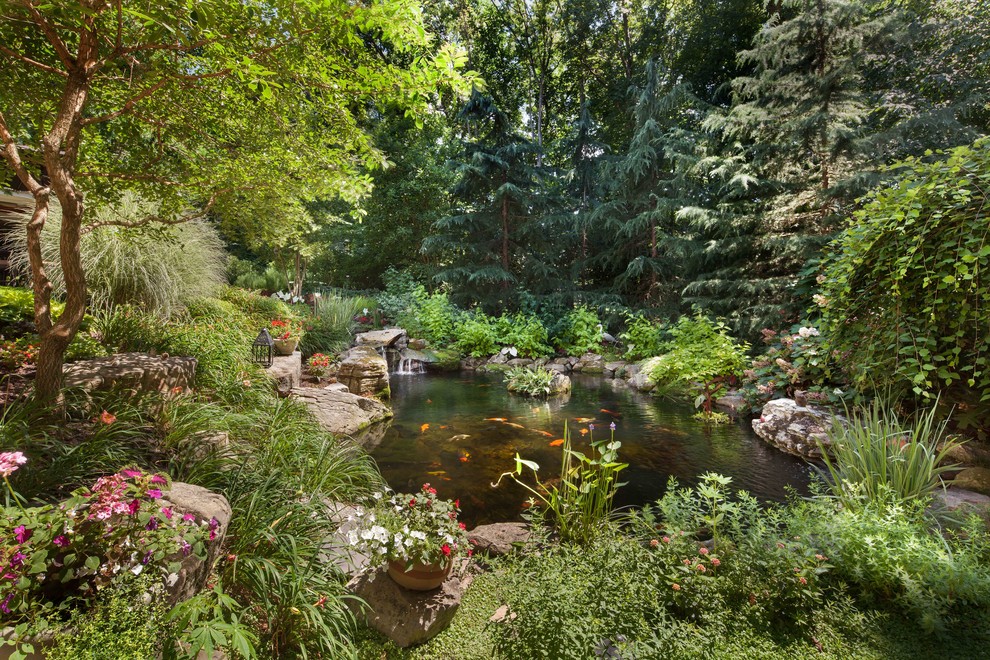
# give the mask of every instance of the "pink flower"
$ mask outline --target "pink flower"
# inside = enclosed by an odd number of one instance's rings
[[[656,539],[651,539],[649,544],[651,548],[655,548],[659,546],[659,541]]]
[[[151,499],[156,500],[154,499],[159,499],[163,496],[161,490],[157,489],[149,489],[147,492],[147,496]]]
[[[195,517],[192,513],[187,513],[182,516],[182,520],[185,522],[193,522],[195,521]]]
[[[141,470],[131,469],[125,469],[121,471],[122,476],[123,475],[130,478],[138,478],[143,476],[143,472]]]
[[[671,585],[671,588],[675,591],[680,591],[681,588],[679,584],[675,583]]]
[[[807,579],[804,577],[799,577],[799,583],[803,585],[806,585],[807,583]]]
[[[820,554],[816,554],[815,557],[816,560],[821,561],[825,561],[827,558],[824,556]]]
[[[165,515],[166,519],[171,520],[173,516],[173,512],[171,508],[169,507],[162,507],[161,512]]]
[[[668,536],[663,536],[661,540],[662,540],[663,543],[668,544],[671,542],[670,537]]]
[[[465,531],[466,531],[466,526],[463,522],[459,522],[458,525],[460,530]]]
[[[717,558],[712,558],[711,562],[712,566],[717,568],[720,564],[720,560]]]
[[[70,542],[66,535],[58,535],[53,539],[52,543],[58,547],[64,547],[69,546]]]
[[[162,485],[167,485],[167,480],[163,476],[156,474],[151,477],[150,482],[151,484]]]
[[[710,550],[706,549],[708,548],[703,546],[699,548],[699,553],[702,555],[708,555]]]
[[[416,504],[416,499],[414,498],[410,499],[410,500],[408,504],[410,508],[414,508]]]
[[[706,572],[706,567],[702,564],[698,563],[695,568],[700,572]]]
[[[29,540],[32,535],[32,530],[28,530],[23,524],[14,528],[14,535],[17,543],[22,544]]]
[[[140,501],[137,499],[133,499],[128,506],[128,511],[129,515],[133,516],[137,514],[140,508]]]
[[[7,478],[22,465],[26,463],[27,459],[22,452],[6,452],[0,453],[0,477]]]
[[[116,419],[115,415],[105,410],[100,414],[100,421],[104,424],[108,425],[114,423]]]

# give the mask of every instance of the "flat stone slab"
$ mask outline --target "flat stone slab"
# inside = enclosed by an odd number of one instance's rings
[[[472,580],[472,576],[466,571],[466,562],[455,568],[439,588],[424,592],[412,591],[401,587],[389,577],[384,567],[362,573],[350,580],[344,588],[350,593],[364,600],[367,608],[351,599],[345,601],[358,618],[363,618],[369,626],[386,636],[400,647],[407,647],[425,642],[437,635],[449,625],[459,606],[462,597]]]
[[[391,417],[393,412],[386,406],[377,400],[345,392],[314,388],[294,388],[291,393],[302,402],[306,404],[323,429],[334,434],[353,435],[373,424]]]
[[[400,343],[406,344],[407,332],[401,328],[391,328],[387,329],[367,332],[356,335],[355,339],[356,345],[363,345],[393,347]]]
[[[475,552],[491,557],[503,556],[518,550],[520,546],[525,545],[530,539],[533,534],[526,523],[493,523],[476,527],[468,533],[468,540]]]
[[[64,384],[65,388],[80,388],[87,392],[118,387],[139,391],[170,393],[188,393],[193,385],[197,363],[196,358],[160,356],[134,352],[116,354],[108,357],[77,361],[63,366]]]

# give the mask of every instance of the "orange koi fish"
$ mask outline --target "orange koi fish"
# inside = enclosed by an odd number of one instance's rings
[[[439,427],[442,430],[450,428],[447,425],[443,425]]]
[[[505,422],[506,425],[512,427],[520,429],[526,429],[523,425],[515,423],[509,422]]]
[[[575,421],[582,424],[592,423],[596,421],[596,419],[595,418],[583,417],[578,417],[580,418],[575,418]]]
[[[589,432],[588,429],[586,429],[582,428],[581,430],[580,428],[580,433],[582,436],[587,434]]]
[[[542,430],[534,429],[530,429],[532,430],[536,433],[540,434],[546,437],[553,437],[553,434],[549,432]]]
[[[468,462],[470,458],[470,453],[466,452],[461,456],[459,458],[460,462]]]
[[[494,418],[486,418],[482,421],[485,421],[506,422],[508,420],[505,418],[496,417]]]
[[[621,417],[621,413],[614,412],[603,408],[599,411],[610,415],[614,417]]]
[[[562,445],[565,441],[565,439],[561,438],[562,439],[557,439],[549,443],[549,446],[554,447],[556,447]]]
[[[430,425],[427,423],[425,423],[421,425],[420,429],[421,433],[422,433],[429,429]]]
[[[447,471],[443,470],[439,470],[437,471],[431,471],[427,473],[428,475],[432,476],[436,476],[445,475]]]
[[[427,399],[426,402],[426,404],[432,404],[432,400],[431,399]]]

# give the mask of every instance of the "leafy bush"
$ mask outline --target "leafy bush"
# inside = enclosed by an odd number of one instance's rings
[[[446,292],[436,292],[428,295],[423,287],[418,287],[415,296],[416,306],[415,315],[418,327],[416,334],[436,345],[446,345],[452,337],[457,310],[449,300]]]
[[[672,339],[666,346],[666,353],[651,362],[651,376],[661,389],[672,390],[696,388],[694,383],[701,383],[700,392],[695,401],[695,406],[702,406],[706,413],[712,411],[712,403],[724,390],[726,384],[732,382],[745,368],[748,343],[736,344],[729,334],[727,326],[721,322],[713,322],[699,312],[694,317],[686,316],[681,318],[670,331]]]
[[[956,467],[942,464],[946,455],[958,443],[944,440],[946,421],[936,422],[936,408],[916,413],[909,424],[903,424],[894,410],[876,398],[868,408],[852,411],[846,424],[836,420],[828,433],[829,449],[819,440],[819,445],[831,480],[830,484],[834,494],[847,507],[857,508],[867,503],[892,497],[901,500],[924,499],[943,484],[941,475]]]
[[[167,317],[182,309],[187,302],[198,297],[213,295],[225,281],[226,255],[223,244],[215,228],[204,221],[192,221],[175,225],[155,224],[139,229],[110,226],[100,226],[84,235],[81,244],[81,256],[92,308],[106,308],[127,303],[138,305],[157,315]],[[64,284],[58,255],[61,213],[54,207],[42,233],[42,252],[56,296],[64,294]],[[98,209],[94,215],[95,223],[124,220],[136,221],[155,214],[157,209],[132,195],[125,195],[117,209]],[[18,224],[4,238],[11,251],[11,269],[29,278],[30,272],[23,225]]]
[[[454,328],[454,335],[456,339],[454,346],[460,353],[476,357],[487,357],[498,351],[500,346],[498,333],[495,327],[493,319],[480,310],[462,315],[457,321]]]
[[[652,320],[641,313],[634,314],[626,313],[626,328],[624,332],[620,333],[619,338],[626,346],[624,358],[628,360],[643,360],[657,355],[661,352],[665,332],[662,322]]]
[[[36,335],[28,335],[12,340],[0,340],[0,369],[11,371],[34,365],[38,354],[38,339]]]
[[[34,300],[33,291],[27,288],[0,286],[0,325],[6,326],[22,322],[34,322]],[[61,314],[65,305],[55,300],[52,304],[53,317]]]
[[[544,369],[519,366],[508,369],[505,374],[506,382],[508,391],[534,397],[544,397],[550,395],[556,372]]]
[[[388,268],[382,276],[385,286],[384,291],[377,296],[377,304],[384,318],[390,321],[397,321],[402,315],[415,306],[415,293],[418,285],[414,278],[408,272]]]
[[[855,510],[821,499],[794,503],[789,512],[789,532],[802,538],[814,538],[833,565],[833,576],[838,586],[848,585],[862,598],[876,602],[890,602],[904,609],[928,632],[944,630],[953,626],[968,626],[974,617],[990,608],[990,541],[983,523],[975,522],[962,535],[946,538],[937,531],[931,531],[925,513],[926,502],[919,500],[903,502],[891,498],[874,500]]]
[[[848,386],[844,379],[835,379],[840,367],[835,364],[825,344],[825,339],[818,330],[809,324],[801,323],[779,333],[769,329],[762,330],[763,342],[768,345],[766,351],[751,362],[750,368],[745,370],[741,392],[756,412],[769,400],[785,396],[793,397],[796,390],[805,390],[808,394],[808,400],[823,403],[837,403],[850,394],[843,389]]]
[[[557,346],[562,350],[571,355],[580,355],[598,350],[601,345],[602,332],[600,326],[600,322],[595,312],[585,306],[578,306],[569,313],[566,318],[563,331],[554,339]]]
[[[876,189],[845,231],[834,241],[821,281],[822,326],[842,362],[853,365],[855,382],[861,388],[894,389],[930,399],[943,389],[973,404],[973,419],[986,418],[987,403],[990,399],[990,332],[990,309],[985,302],[990,298],[990,221],[990,139],[985,138],[942,154],[938,162],[910,159],[898,166],[902,172],[899,184]]]
[[[506,346],[512,346],[517,349],[519,356],[527,358],[536,358],[549,355],[553,352],[548,343],[548,334],[546,329],[538,318],[534,316],[530,316],[520,313],[510,317],[503,316],[500,320],[502,325],[506,326],[504,334],[500,334],[500,343]]]

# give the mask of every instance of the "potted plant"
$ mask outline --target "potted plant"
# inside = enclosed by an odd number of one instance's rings
[[[348,533],[348,542],[358,551],[369,557],[372,564],[378,565],[386,563],[388,575],[398,584],[408,589],[423,591],[435,589],[441,585],[449,573],[456,557],[464,552],[470,556],[464,524],[458,521],[459,500],[450,501],[438,498],[436,490],[426,483],[417,494],[397,494],[375,493],[375,505],[357,514],[359,525]]]
[[[278,355],[287,356],[292,354],[296,349],[301,337],[301,326],[293,320],[289,319],[274,319],[270,322],[269,331],[273,338],[275,351]]]

